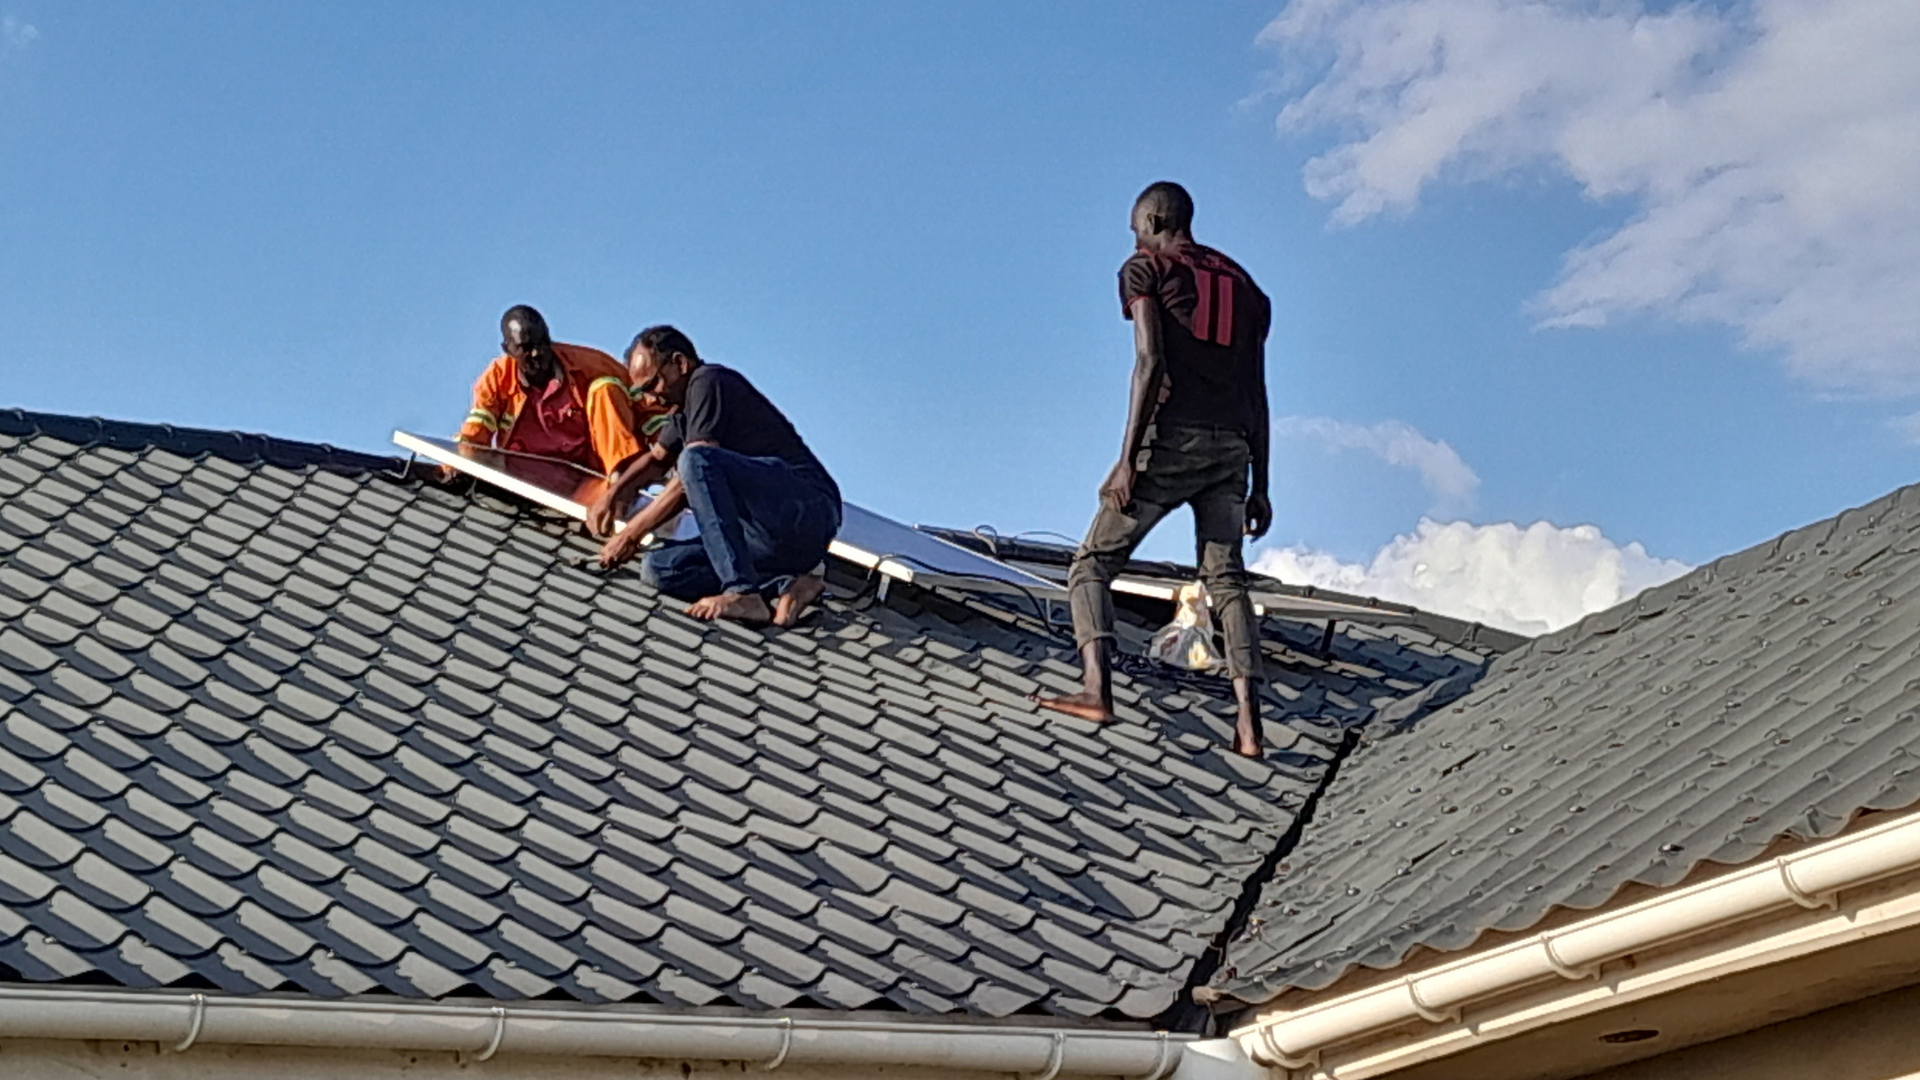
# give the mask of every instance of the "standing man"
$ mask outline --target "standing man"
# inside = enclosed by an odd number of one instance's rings
[[[635,432],[634,404],[628,390],[626,369],[606,353],[587,347],[553,342],[542,314],[528,305],[517,305],[507,310],[501,319],[502,351],[474,385],[472,408],[458,435],[461,443],[562,460],[609,477],[640,453],[641,443]]]
[[[611,568],[637,555],[642,539],[689,507],[701,533],[697,539],[669,541],[644,555],[642,577],[666,595],[695,602],[687,609],[695,618],[788,626],[824,591],[824,579],[816,573],[841,523],[841,499],[837,485],[785,416],[737,371],[701,361],[690,339],[670,325],[642,330],[628,351],[633,386],[680,410],[665,422],[653,447],[624,470],[589,512],[588,527],[604,536],[620,508],[629,505],[640,491],[675,470],[665,489],[603,546],[600,560]]]
[[[1123,315],[1134,325],[1135,364],[1122,454],[1100,490],[1100,506],[1070,569],[1070,607],[1084,670],[1084,690],[1038,704],[1098,723],[1114,720],[1110,679],[1115,619],[1109,586],[1141,541],[1166,514],[1185,503],[1193,508],[1200,575],[1223,626],[1227,663],[1239,707],[1232,748],[1243,756],[1258,757],[1263,747],[1254,682],[1260,677],[1258,637],[1242,554],[1242,536],[1264,536],[1273,518],[1268,496],[1269,425],[1263,354],[1271,316],[1269,300],[1237,262],[1191,238],[1192,199],[1181,185],[1159,181],[1139,195],[1131,215],[1137,250],[1119,271]]]

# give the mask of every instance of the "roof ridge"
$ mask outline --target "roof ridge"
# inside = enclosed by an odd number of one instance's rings
[[[1906,493],[1920,490],[1920,482],[1903,486],[1866,503],[1844,509],[1831,516],[1790,529],[1761,542],[1718,557],[1672,580],[1643,590],[1606,609],[1588,615],[1563,628],[1531,639],[1504,656],[1510,662],[1517,662],[1537,649],[1563,653],[1598,633],[1614,633],[1632,612],[1650,609],[1651,615],[1664,611],[1676,601],[1687,599],[1705,586],[1735,575],[1726,572],[1737,567],[1737,575],[1743,575],[1780,557],[1794,539],[1820,534],[1813,546],[1821,546],[1832,538],[1849,515],[1867,513],[1871,522],[1898,505]],[[1756,564],[1752,567],[1738,565],[1742,560]]]
[[[159,448],[191,458],[211,456],[239,463],[263,463],[294,469],[311,467],[349,474],[397,471],[404,459],[337,448],[327,443],[310,443],[257,433],[123,421],[0,407],[0,434],[22,437],[46,436],[82,446],[105,445],[124,450]]]

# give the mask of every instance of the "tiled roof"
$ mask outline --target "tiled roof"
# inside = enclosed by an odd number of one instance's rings
[[[1146,1020],[1171,1008],[1324,777],[1348,723],[1482,659],[1417,633],[1353,629],[1321,654],[1318,628],[1271,623],[1270,758],[1250,763],[1225,752],[1231,710],[1216,685],[1142,669],[1117,680],[1122,722],[1099,728],[1038,714],[1024,695],[1076,685],[1070,650],[1025,616],[959,593],[906,589],[834,602],[809,626],[782,634],[695,622],[626,573],[591,572],[592,546],[555,520],[498,498],[405,475],[394,461],[257,438],[0,411],[0,978],[291,991],[837,1009]]]
[[[1377,723],[1331,784],[1302,839],[1271,880],[1211,987],[1240,1004],[1265,1002],[1290,987],[1322,988],[1357,966],[1391,969],[1417,948],[1458,951],[1485,932],[1529,929],[1558,908],[1587,909],[1604,903],[1630,883],[1670,887],[1706,864],[1740,864],[1760,856],[1779,837],[1830,837],[1863,812],[1910,807],[1920,793],[1920,486],[1913,487],[1724,559],[1497,659],[1477,687],[1401,732]]]

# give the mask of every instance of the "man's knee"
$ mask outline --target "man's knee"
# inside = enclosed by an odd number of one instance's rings
[[[644,584],[658,591],[665,591],[667,574],[663,573],[661,554],[662,549],[657,549],[643,555],[639,563],[638,572],[641,579]]]
[[[1109,554],[1087,552],[1083,547],[1075,556],[1070,565],[1068,580],[1069,588],[1085,584],[1110,585],[1124,561],[1124,556],[1117,558]]]
[[[676,466],[684,480],[691,475],[701,475],[707,472],[717,463],[720,454],[725,453],[720,447],[708,445],[685,446],[678,456]]]
[[[1233,543],[1207,542],[1201,545],[1199,576],[1212,595],[1218,597],[1226,593],[1245,593],[1249,584],[1249,575],[1245,567],[1238,541]]]

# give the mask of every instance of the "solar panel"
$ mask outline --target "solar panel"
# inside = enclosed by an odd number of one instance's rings
[[[1060,593],[1058,585],[847,502],[843,503],[843,525],[828,551],[832,556],[904,582],[937,583],[996,592]],[[395,431],[392,442],[418,457],[440,464],[579,520],[585,520],[587,506],[604,491],[606,479],[598,473],[564,461]],[[691,515],[683,513],[673,525],[662,529],[660,535],[680,539],[699,535]]]
[[[835,556],[906,582],[929,578],[944,579],[941,583],[963,588],[980,588],[989,591],[1026,591],[1036,594],[1058,594],[1059,585],[850,503],[844,503],[842,529],[829,551]]]
[[[588,506],[604,492],[607,479],[596,471],[563,460],[491,448],[395,430],[392,442],[416,455],[584,522]],[[697,535],[690,515],[684,514],[654,535],[674,539]],[[644,496],[629,510],[636,510],[648,500]]]

